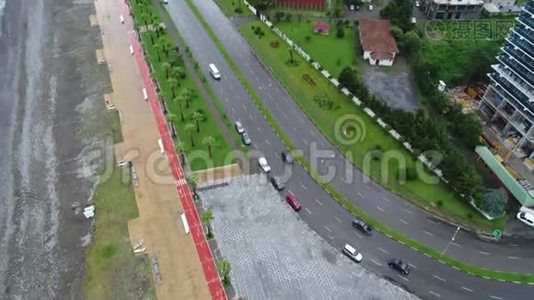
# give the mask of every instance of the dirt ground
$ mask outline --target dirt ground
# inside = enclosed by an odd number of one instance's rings
[[[141,77],[134,59],[130,54],[127,32],[120,22],[120,0],[95,1],[98,21],[103,37],[104,55],[110,70],[113,92],[112,101],[120,113],[124,142],[115,146],[116,157],[132,161],[139,182],[135,187],[135,194],[140,217],[128,223],[131,245],[142,242],[150,259],[157,257],[161,279],[161,285],[155,284],[158,299],[207,299],[211,298],[191,236],[185,234],[180,215],[183,210],[165,157],[160,151],[158,144],[159,133],[149,105],[143,98]]]

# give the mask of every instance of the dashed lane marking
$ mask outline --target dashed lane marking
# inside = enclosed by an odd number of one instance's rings
[[[451,242],[451,245],[455,246],[459,248],[461,248],[461,245],[454,242]]]
[[[373,259],[370,259],[373,263],[379,266],[382,266],[382,264],[378,262]]]
[[[506,258],[514,260],[518,260],[519,258],[520,257],[513,256],[509,256]]]
[[[441,281],[446,282],[446,279],[438,276],[436,275],[432,275],[433,277]]]
[[[257,125],[257,130],[261,133],[262,132],[260,127],[258,126]]]
[[[486,255],[490,255],[490,253],[489,252],[479,251],[477,251],[481,254]]]
[[[463,286],[461,288],[466,291],[471,292],[475,291],[474,290]]]
[[[342,221],[339,217],[335,216],[333,217],[340,223],[342,223]]]
[[[325,225],[324,227],[327,231],[331,233],[332,232],[330,228],[329,228]]]
[[[377,209],[383,212],[385,212],[385,210],[379,206],[376,206]]]
[[[400,219],[400,222],[406,225],[410,224],[406,221],[402,219]]]
[[[383,252],[384,254],[388,254],[388,252],[382,248],[381,247],[377,247],[379,251]]]
[[[305,190],[307,190],[307,187],[302,183],[300,183],[301,187]]]
[[[413,212],[408,209],[402,209],[409,214],[413,214]]]
[[[307,213],[311,215],[313,213],[307,208],[304,209],[308,212]]]
[[[404,276],[397,274],[398,277],[408,282],[409,282],[409,279]]]
[[[433,291],[429,290],[429,293],[439,298],[441,298],[441,295]]]
[[[500,300],[504,299],[502,297],[498,297],[498,296],[491,295],[490,298]]]
[[[271,144],[267,138],[265,141],[268,145],[272,145]]]
[[[323,206],[322,202],[318,199],[315,199],[317,203],[321,205],[322,206]]]
[[[387,197],[383,196],[382,195],[382,199],[387,202],[389,202],[389,199]]]
[[[427,231],[423,231],[424,233],[430,236],[434,236],[434,234],[431,234],[433,233]]]
[[[356,193],[363,199],[365,199],[365,197],[362,193],[358,192]]]
[[[509,245],[513,247],[518,247],[519,245],[518,244],[510,243]]]

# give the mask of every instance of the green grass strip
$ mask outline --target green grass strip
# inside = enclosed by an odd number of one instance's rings
[[[301,156],[295,158],[300,165],[306,170],[315,181],[343,207],[354,215],[366,222],[385,235],[417,251],[427,255],[443,263],[472,275],[488,279],[504,280],[505,281],[519,283],[534,283],[534,274],[529,274],[506,272],[477,267],[460,261],[445,255],[441,255],[438,251],[405,236],[384,225],[363,211],[324,180],[320,174]],[[290,151],[295,151],[296,148],[284,131],[267,109],[255,91],[252,85],[244,76],[209,25],[205,20],[198,9],[191,0],[186,0],[193,12],[226,60],[251,97],[258,108],[275,131],[278,136]]]

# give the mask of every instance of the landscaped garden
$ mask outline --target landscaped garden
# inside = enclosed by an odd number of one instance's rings
[[[191,78],[189,70],[185,68],[183,58],[161,24],[160,17],[150,1],[132,1],[132,8],[133,14],[136,18],[136,23],[141,32],[142,41],[156,80],[160,89],[159,94],[160,100],[165,102],[168,109],[167,118],[173,124],[176,131],[174,137],[181,140],[176,142],[177,152],[183,152],[189,158],[194,158],[189,163],[189,167],[193,170],[199,170],[223,165],[229,162],[227,157],[230,153],[230,148],[214,118],[219,116],[213,114],[206,102],[199,94],[198,87]]]
[[[315,123],[325,136],[345,153],[349,152],[348,158],[352,160],[354,164],[369,174],[375,180],[394,192],[423,206],[469,224],[489,229],[504,226],[504,222],[490,222],[482,217],[465,201],[460,199],[443,183],[433,184],[426,184],[420,178],[408,176],[406,182],[399,181],[398,173],[411,174],[415,163],[412,157],[400,144],[392,138],[360,109],[305,61],[299,57],[295,57],[295,63],[289,63],[289,47],[262,23],[257,21],[241,26],[240,31],[259,55],[273,70],[275,74],[286,87],[303,110]],[[336,140],[336,135],[333,124],[347,113],[355,114],[361,121],[365,129],[365,137],[355,145],[343,145]],[[370,167],[364,167],[365,157],[369,158],[370,153],[383,153],[378,155],[390,156],[393,152],[399,160],[405,162],[404,166],[394,159],[389,160],[377,158],[372,158]],[[265,33],[261,36],[256,34],[258,26]],[[323,47],[332,48],[331,44],[322,44]],[[325,107],[324,103],[332,103]],[[322,46],[317,42],[317,47]]]

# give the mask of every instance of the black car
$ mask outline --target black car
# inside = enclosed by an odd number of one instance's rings
[[[362,221],[358,220],[353,220],[352,222],[352,226],[360,231],[366,235],[369,236],[371,235],[373,230],[369,225]]]
[[[292,164],[294,160],[292,155],[288,152],[285,152],[285,151],[281,153],[282,160],[287,163],[290,164]]]
[[[274,176],[270,179],[272,184],[278,191],[282,191],[285,187],[285,186],[278,177]]]
[[[392,259],[388,261],[388,266],[393,269],[397,271],[402,275],[407,276],[410,272],[411,269],[409,265],[405,263],[398,259]]]

